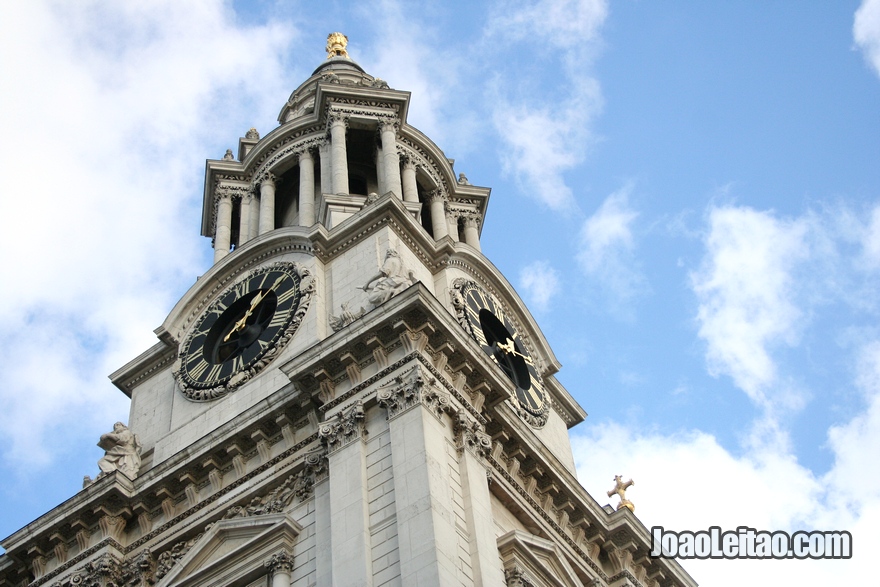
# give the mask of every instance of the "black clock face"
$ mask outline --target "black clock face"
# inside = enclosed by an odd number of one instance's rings
[[[533,361],[529,353],[518,340],[518,332],[499,304],[490,296],[475,286],[464,287],[463,293],[465,315],[472,335],[484,350],[501,368],[514,385],[516,397],[521,407],[534,415],[542,415],[545,411],[545,394]]]
[[[257,270],[231,287],[212,303],[194,326],[192,333],[181,348],[181,363],[179,375],[185,385],[196,390],[213,388],[226,383],[237,373],[250,368],[275,345],[293,319],[301,299],[300,277],[292,267],[280,264]]]

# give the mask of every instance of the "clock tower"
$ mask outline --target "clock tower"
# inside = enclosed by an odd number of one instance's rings
[[[328,57],[282,106],[277,127],[261,137],[253,128],[221,159],[207,161],[201,231],[213,243],[214,261],[157,328],[158,343],[111,375],[112,382],[131,399],[130,420],[102,438],[102,474],[74,497],[1,542],[7,552],[0,560],[0,586],[204,586],[267,587],[423,585],[536,586],[695,586],[675,561],[650,558],[650,534],[629,508],[602,508],[578,483],[567,431],[587,415],[553,375],[561,367],[532,316],[509,282],[480,251],[480,236],[491,189],[470,184],[438,146],[407,121],[410,95],[367,73],[347,55],[345,35],[328,36]]]

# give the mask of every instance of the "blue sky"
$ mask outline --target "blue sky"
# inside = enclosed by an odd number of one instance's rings
[[[870,571],[865,554],[880,546],[880,468],[874,458],[880,443],[880,3],[564,1],[460,3],[204,2],[18,3],[0,7],[0,126],[7,134],[0,151],[4,280],[0,289],[0,535],[6,536],[77,492],[83,475],[97,473],[97,437],[127,416],[127,400],[105,377],[155,342],[152,331],[211,260],[210,242],[198,235],[205,158],[219,158],[251,126],[268,133],[288,95],[324,58],[325,35],[338,29],[350,36],[349,52],[367,71],[412,94],[409,122],[430,136],[471,180],[494,189],[482,235],[483,251],[511,281],[531,308],[563,366],[559,378],[591,416],[571,434],[581,480],[601,504],[618,472],[638,483],[630,492],[642,522],[672,528],[847,529],[854,533],[852,561],[692,561],[684,566],[703,584],[732,585],[743,572],[788,583],[861,577]]]

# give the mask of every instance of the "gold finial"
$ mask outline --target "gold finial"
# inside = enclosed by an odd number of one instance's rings
[[[618,510],[625,507],[634,512],[634,504],[626,498],[625,493],[626,489],[634,484],[632,479],[623,483],[621,474],[614,477],[615,487],[611,490],[607,492],[608,497],[617,494],[620,499],[620,502],[617,507]]]
[[[342,57],[349,58],[346,48],[348,40],[347,36],[339,32],[335,32],[328,35],[326,50],[328,54],[328,59],[339,56]]]

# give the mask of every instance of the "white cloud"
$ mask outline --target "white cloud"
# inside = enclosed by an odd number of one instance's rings
[[[492,119],[503,142],[501,156],[504,169],[518,179],[524,192],[557,213],[577,210],[576,198],[564,177],[565,173],[580,163],[595,140],[590,125],[603,106],[599,83],[589,75],[589,63],[601,45],[599,32],[608,14],[607,3],[601,0],[540,0],[536,2],[496,5],[495,13],[486,30],[487,46],[493,47],[492,39],[504,38],[504,47],[511,47],[513,41],[529,45],[530,54],[561,61],[564,76],[533,87],[523,88],[519,59],[515,60],[516,67],[494,70],[496,77],[490,98],[496,105]]]
[[[776,365],[770,355],[770,348],[783,342],[791,346],[797,342],[803,314],[794,302],[793,269],[808,256],[807,220],[786,221],[777,219],[771,212],[761,212],[745,207],[711,208],[709,215],[709,228],[705,243],[707,251],[700,268],[691,274],[691,284],[699,302],[697,318],[700,336],[707,344],[707,362],[712,375],[729,375],[750,398],[764,407],[774,405],[795,407],[799,401],[798,394],[780,386]]]
[[[577,258],[581,268],[586,274],[599,280],[600,284],[619,300],[629,299],[644,288],[644,279],[636,268],[634,254],[636,245],[632,229],[638,214],[628,201],[632,187],[628,185],[607,197],[595,213],[585,220],[580,233],[580,246]]]
[[[860,352],[857,370],[857,384],[865,399],[866,409],[844,424],[833,426],[829,431],[829,443],[836,456],[834,467],[826,478],[835,498],[842,506],[858,512],[868,503],[880,503],[880,472],[876,465],[876,456],[880,450],[880,340],[866,345]]]
[[[853,38],[862,51],[865,58],[876,73],[880,77],[880,0],[864,0],[855,13],[853,28]]]
[[[281,54],[292,35],[289,25],[239,26],[227,3],[219,2],[15,3],[0,7],[0,53],[4,102],[0,124],[13,139],[0,145],[0,163],[4,184],[0,229],[4,236],[4,287],[0,292],[0,329],[5,351],[0,358],[0,424],[0,458],[35,473],[64,449],[51,442],[52,431],[63,427],[69,435],[103,432],[117,419],[126,420],[127,399],[107,382],[106,375],[156,342],[151,333],[180,294],[208,265],[210,242],[198,237],[201,184],[206,156],[220,157],[226,146],[258,119],[272,119],[288,91],[281,74]],[[70,413],[82,414],[71,422]]]
[[[538,311],[546,311],[549,306],[551,299],[559,293],[560,285],[558,271],[545,261],[535,261],[521,269],[519,277],[520,285],[524,290],[531,306]]]
[[[647,528],[658,525],[670,530],[705,530],[714,525],[730,531],[742,525],[761,530],[846,530],[852,533],[854,558],[850,560],[797,560],[775,561],[735,560],[681,560],[684,569],[701,584],[723,587],[740,585],[743,576],[762,577],[756,584],[842,584],[856,582],[872,568],[868,554],[880,547],[875,525],[880,521],[876,467],[872,459],[880,448],[877,437],[880,426],[880,412],[875,405],[843,427],[828,431],[837,462],[829,473],[819,478],[782,447],[768,446],[739,456],[722,447],[712,435],[696,430],[668,435],[630,428],[614,423],[594,426],[587,432],[575,432],[571,439],[580,481],[600,503],[616,504],[616,499],[606,498],[606,491],[613,486],[613,475],[620,474],[636,482],[626,495],[636,505],[635,513]]]

